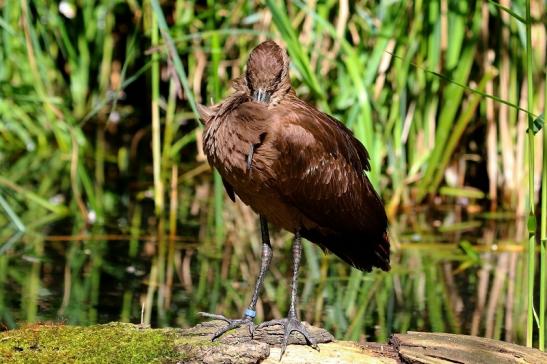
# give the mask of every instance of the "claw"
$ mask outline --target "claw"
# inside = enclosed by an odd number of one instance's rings
[[[221,315],[204,312],[198,312],[199,315],[205,317],[217,320],[221,320],[226,322],[230,322],[231,320],[226,318],[225,316]]]
[[[213,341],[217,339],[217,338],[221,336],[228,331],[238,327],[239,325],[233,322],[229,322],[226,326],[216,331],[213,335],[211,339],[211,341]]]
[[[212,336],[211,341],[214,341],[228,331],[245,325],[249,325],[249,333],[252,339],[254,333],[255,327],[251,317],[245,316],[241,319],[229,319],[222,315],[215,314],[203,312],[197,313],[201,316],[213,319],[214,320],[219,320],[223,321],[227,323],[227,325],[216,331]]]
[[[259,329],[276,325],[280,325],[284,327],[284,334],[283,341],[281,349],[281,355],[279,360],[281,360],[285,352],[288,345],[290,334],[294,331],[298,332],[303,335],[309,345],[314,349],[319,351],[319,348],[315,339],[311,335],[308,331],[306,327],[300,321],[295,318],[285,318],[287,319],[273,320],[264,322],[256,327],[256,329]]]

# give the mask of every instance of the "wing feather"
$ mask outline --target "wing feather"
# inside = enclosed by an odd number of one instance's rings
[[[368,198],[378,199],[364,172],[369,167],[366,150],[353,136],[349,130],[334,123],[331,118],[326,118],[310,113],[299,113],[291,112],[280,115],[276,114],[277,120],[274,121],[273,133],[274,143],[281,152],[273,167],[277,171],[284,171],[278,177],[279,183],[278,192],[296,206],[319,223],[328,225],[329,221],[336,221],[350,229],[366,227],[361,218],[366,212],[365,205],[371,204]],[[351,212],[357,212],[349,216],[341,216],[340,212]]]
[[[387,220],[382,203],[364,172],[370,169],[367,152],[364,147],[345,126],[333,118],[310,107],[291,107],[285,112],[278,112],[274,114],[270,131],[274,143],[280,152],[272,168],[283,173],[277,176],[277,187],[279,195],[288,203],[299,209],[311,223],[303,227],[303,236],[331,251],[357,268],[369,270],[374,266],[389,270],[389,243],[386,232]]]

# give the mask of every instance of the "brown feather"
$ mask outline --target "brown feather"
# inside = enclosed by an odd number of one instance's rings
[[[231,199],[235,191],[241,200],[275,225],[292,232],[300,231],[302,236],[335,254],[354,267],[369,271],[375,266],[388,271],[390,250],[386,215],[381,201],[364,172],[370,170],[369,157],[364,147],[343,124],[297,98],[288,81],[286,54],[271,41],[256,48],[250,56],[246,76],[235,83],[236,92],[221,104],[215,106],[215,111],[205,123],[204,149],[209,161],[220,172]],[[257,102],[251,90],[257,87],[270,96]],[[249,149],[253,145],[252,169],[248,169]],[[272,69],[282,76],[266,74]]]

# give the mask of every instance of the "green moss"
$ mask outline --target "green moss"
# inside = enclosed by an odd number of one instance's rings
[[[177,348],[176,340],[178,335],[176,329],[142,329],[135,325],[122,323],[111,323],[104,325],[98,325],[90,327],[82,327],[58,325],[32,325],[9,331],[0,334],[0,362],[21,363],[146,363],[152,362],[159,363],[179,361],[184,359],[184,355]]]

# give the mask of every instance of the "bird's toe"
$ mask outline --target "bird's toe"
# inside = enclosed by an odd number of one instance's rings
[[[255,330],[255,326],[251,317],[245,316],[240,319],[229,319],[222,315],[215,314],[203,312],[199,312],[199,315],[203,317],[210,318],[214,320],[220,320],[226,322],[227,324],[215,332],[211,337],[211,341],[214,341],[221,336],[230,330],[238,328],[242,326],[249,325],[249,333],[252,339],[253,334]]]
[[[263,329],[269,327],[278,325],[283,327],[283,338],[281,344],[281,354],[280,358],[282,358],[284,354],[289,343],[290,335],[293,332],[297,332],[301,334],[305,339],[308,345],[317,350],[319,350],[316,339],[312,336],[306,327],[302,322],[295,318],[284,318],[286,319],[273,320],[264,322],[257,326],[256,325],[256,330]]]
[[[257,330],[260,329],[277,325],[284,326],[285,326],[285,321],[287,321],[287,319],[278,319],[274,320],[266,321],[260,324],[256,327]]]
[[[230,322],[230,319],[229,319],[222,315],[215,314],[204,312],[198,312],[199,315],[203,317],[209,318],[215,320],[221,320],[226,322]]]
[[[317,343],[315,339],[309,332],[302,322],[296,319],[288,319],[288,322],[285,331],[285,335],[287,336],[287,340],[291,332],[299,332],[306,340],[309,345],[318,350],[318,348]]]

